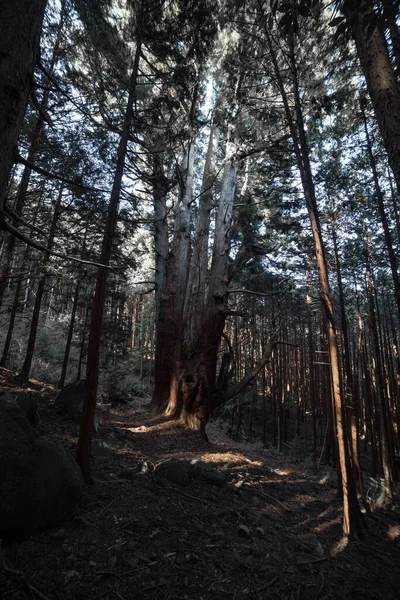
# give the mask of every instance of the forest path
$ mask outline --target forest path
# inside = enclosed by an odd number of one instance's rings
[[[327,467],[317,474],[273,450],[256,451],[252,445],[232,441],[213,423],[208,430],[211,443],[206,443],[176,423],[148,415],[144,401],[138,399],[125,405],[103,405],[99,407],[101,425],[98,437],[111,446],[113,457],[93,460],[96,485],[85,487],[83,503],[76,515],[52,530],[35,535],[28,540],[3,549],[4,564],[15,573],[0,568],[0,599],[39,598],[53,600],[81,600],[102,598],[112,600],[173,599],[238,600],[242,598],[278,600],[400,599],[400,537],[390,541],[387,536],[389,528],[400,524],[400,511],[382,510],[366,516],[366,538],[341,547],[341,506],[335,495],[336,474]],[[225,477],[226,485],[219,486],[194,478],[184,487],[160,483],[151,472],[152,467],[167,458],[196,459],[212,464]],[[53,406],[55,389],[34,382],[30,387],[42,390],[39,431],[57,436],[74,451],[78,433],[76,424],[57,414]],[[2,370],[0,385],[16,391],[11,375],[6,377]],[[149,471],[142,474],[143,463],[147,463]]]

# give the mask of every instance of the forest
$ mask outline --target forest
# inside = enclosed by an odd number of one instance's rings
[[[399,599],[400,595],[400,277],[400,0],[0,0],[0,388],[0,539],[0,580],[6,599],[163,598]],[[182,521],[186,532],[168,536],[162,524]],[[36,448],[57,458],[39,458],[37,479],[32,466]],[[65,482],[57,461],[68,464],[71,488]],[[80,401],[77,420],[63,409]],[[29,481],[24,503],[14,490]],[[50,567],[42,554],[54,552]],[[60,496],[44,496],[51,487]]]

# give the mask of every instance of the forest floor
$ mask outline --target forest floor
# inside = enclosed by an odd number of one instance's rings
[[[400,599],[400,535],[400,508],[381,509],[365,515],[365,537],[345,544],[341,539],[341,503],[336,497],[336,472],[325,466],[317,473],[273,450],[256,451],[251,443],[235,443],[214,424],[208,426],[209,444],[173,422],[148,416],[145,399],[122,405],[105,404],[99,407],[100,428],[97,436],[112,447],[112,458],[92,460],[96,484],[85,488],[83,502],[74,515],[59,526],[3,548],[0,566],[0,600],[34,598],[45,600],[149,600],[202,599],[207,600],[240,599],[273,600]],[[197,459],[210,464],[225,476],[226,484],[218,485],[194,478],[184,487],[160,481],[151,472],[153,466],[169,458]],[[78,433],[77,425],[55,411],[53,404],[57,391],[39,382],[31,382],[30,387],[41,391],[39,432],[57,437],[74,452]],[[0,370],[0,387],[19,392],[14,377],[10,371]],[[140,472],[144,461],[150,467],[147,473]]]

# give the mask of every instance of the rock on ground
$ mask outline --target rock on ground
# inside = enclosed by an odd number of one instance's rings
[[[55,404],[56,408],[66,412],[75,422],[80,423],[82,417],[84,405],[86,385],[86,380],[82,380],[77,383],[69,383],[62,389],[56,399]],[[95,413],[93,424],[93,429],[96,434],[98,431],[98,418]]]
[[[0,538],[7,540],[22,539],[37,531],[55,525],[72,512],[81,498],[83,490],[83,482],[80,470],[75,461],[66,449],[56,440],[40,436],[33,428],[22,410],[7,391],[0,390]]]

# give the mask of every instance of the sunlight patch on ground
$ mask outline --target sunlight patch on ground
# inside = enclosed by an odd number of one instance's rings
[[[201,454],[200,458],[208,462],[220,463],[239,464],[243,464],[243,462],[255,467],[263,468],[264,464],[260,461],[251,461],[246,457],[240,454],[233,453],[229,452],[225,453],[220,453],[216,454],[211,452]]]
[[[283,469],[277,468],[279,469],[273,469],[273,471],[277,474],[281,476],[288,476],[293,474],[293,469],[289,468]]]

